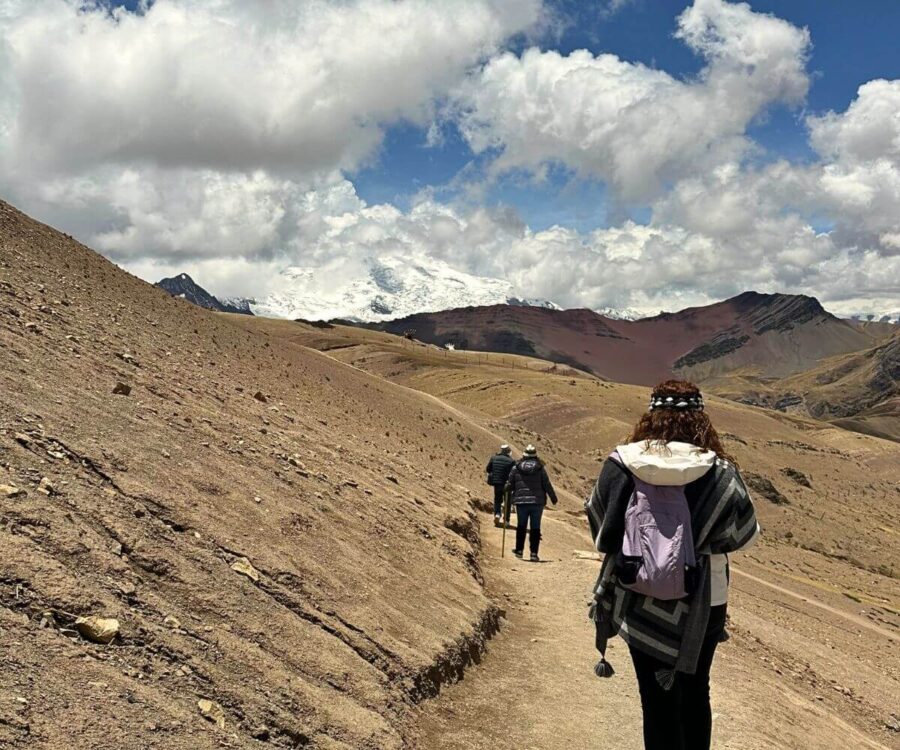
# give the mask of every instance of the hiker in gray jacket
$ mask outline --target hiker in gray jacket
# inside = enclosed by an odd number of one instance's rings
[[[711,716],[709,677],[714,654],[724,632],[728,592],[728,553],[747,547],[759,534],[754,508],[735,462],[726,452],[704,409],[699,388],[685,381],[665,381],[653,390],[649,411],[641,417],[627,443],[618,447],[606,460],[586,508],[595,545],[605,556],[595,590],[591,613],[596,626],[596,645],[602,657],[595,670],[599,677],[611,677],[614,671],[604,657],[608,639],[619,634],[628,644],[640,690],[645,750],[710,750]]]
[[[555,506],[558,500],[544,465],[537,456],[537,451],[533,445],[528,445],[521,460],[512,468],[507,484],[507,490],[510,494],[510,502],[516,509],[517,517],[516,542],[513,552],[515,556],[521,558],[524,553],[524,546],[526,534],[530,537],[530,560],[535,563],[540,561],[538,553],[541,539],[541,520],[548,496]]]
[[[501,519],[503,512],[503,499],[508,477],[516,462],[511,456],[511,449],[509,445],[504,443],[500,447],[499,453],[491,457],[486,468],[486,474],[487,484],[494,487],[494,499],[493,503],[494,521],[495,526],[501,526]],[[508,504],[502,522],[509,523],[511,508]]]

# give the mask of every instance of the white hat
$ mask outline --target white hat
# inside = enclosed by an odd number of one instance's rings
[[[530,443],[524,450],[524,455],[529,456],[536,456],[537,452],[536,448]]]
[[[503,453],[509,453],[511,450],[510,446],[505,443],[500,446],[500,452]]]

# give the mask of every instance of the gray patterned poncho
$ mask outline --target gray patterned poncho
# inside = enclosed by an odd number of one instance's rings
[[[651,598],[625,588],[617,582],[616,565],[624,521],[624,513],[633,491],[633,484],[628,470],[611,457],[606,462],[590,498],[585,505],[595,546],[605,556],[595,588],[590,615],[596,624],[596,646],[604,656],[609,638],[618,634],[632,647],[653,656],[672,668],[656,675],[663,688],[671,687],[676,672],[694,674],[708,623],[710,608],[710,580],[709,555],[733,552],[746,545],[758,531],[754,507],[738,470],[729,462],[719,459],[703,477],[684,488],[690,506],[695,549],[700,569],[697,588],[689,598],[668,601]]]

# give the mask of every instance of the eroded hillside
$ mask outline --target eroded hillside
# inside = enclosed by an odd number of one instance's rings
[[[478,534],[466,491],[480,488],[482,457],[495,447],[493,437],[459,420],[429,399],[311,351],[252,333],[133,278],[74,241],[0,203],[0,533],[3,554],[0,563],[0,745],[12,748],[180,748],[233,747],[400,748],[404,713],[475,656],[499,617],[479,582]],[[93,644],[76,633],[75,619],[91,615],[117,619],[122,633],[110,645]],[[200,714],[201,699],[221,705],[222,730]]]
[[[816,420],[709,398],[710,413],[743,469],[758,507],[765,534],[757,547],[735,559],[734,649],[726,650],[718,679],[728,747],[843,748],[851,735],[860,747],[895,747],[897,722],[891,698],[900,687],[900,582],[896,535],[900,520],[900,445],[851,432]],[[471,352],[450,352],[386,334],[344,327],[318,328],[298,323],[258,320],[243,325],[292,341],[316,346],[336,358],[431,395],[470,415],[487,418],[492,429],[519,444],[535,441],[570,495],[562,500],[548,537],[564,539],[559,571],[507,576],[500,570],[501,591],[537,577],[521,627],[543,633],[547,609],[571,608],[569,617],[554,616],[554,635],[567,627],[583,647],[591,638],[580,630],[579,589],[570,576],[582,574],[587,589],[592,573],[571,560],[572,550],[588,548],[578,496],[585,495],[600,458],[622,439],[646,405],[647,389],[604,382],[536,360]],[[572,720],[569,744],[548,727],[547,742],[560,741],[559,747],[591,747],[590,738],[621,741],[616,729],[635,707],[611,698],[572,666],[590,658],[589,652],[559,645],[547,665],[532,670],[537,681],[560,660],[559,681],[574,680],[587,718]],[[468,725],[459,713],[476,719],[479,703],[464,684],[450,691],[448,715],[428,718],[429,733],[454,734],[447,748],[513,747],[506,732]],[[529,672],[530,651],[519,654],[515,636],[502,636],[503,647],[527,662],[519,667],[498,665],[484,670],[487,679],[513,685]],[[559,700],[557,685],[541,686],[537,704]],[[770,721],[759,721],[764,704]]]

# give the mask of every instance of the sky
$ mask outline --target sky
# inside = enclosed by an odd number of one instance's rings
[[[0,197],[81,240],[148,281],[185,271],[222,296],[262,296],[275,289],[285,267],[313,268],[322,284],[361,272],[372,259],[390,257],[411,263],[439,260],[464,273],[510,280],[521,297],[549,299],[565,307],[629,308],[648,313],[706,303],[749,290],[814,294],[835,313],[900,312],[900,56],[895,52],[900,4],[889,0],[753,0],[440,0],[170,0],[115,2],[88,0],[0,0]]]

